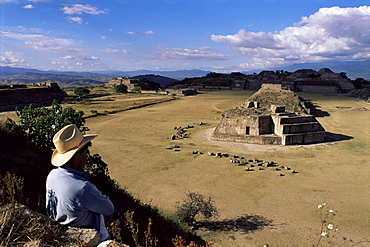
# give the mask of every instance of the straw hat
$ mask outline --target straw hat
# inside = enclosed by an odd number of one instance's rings
[[[85,146],[89,142],[97,136],[96,134],[83,135],[75,125],[71,124],[64,127],[56,133],[53,139],[53,142],[56,148],[52,155],[51,162],[53,165],[58,167],[63,165],[69,161],[73,156],[77,152]]]

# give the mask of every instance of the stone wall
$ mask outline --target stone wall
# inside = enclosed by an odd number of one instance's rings
[[[198,93],[196,89],[177,89],[179,90],[173,89],[168,89],[164,92],[169,95],[185,96],[196,95]]]
[[[284,116],[279,118],[279,120],[278,124],[291,124],[298,123],[311,122],[315,122],[316,120],[314,116],[312,115],[298,115],[300,116],[296,116],[284,117]]]
[[[276,134],[280,135],[287,134],[299,133],[303,133],[312,132],[321,131],[322,129],[321,125],[317,122],[306,122],[308,123],[289,124],[281,125],[281,127],[279,133]]]
[[[249,136],[243,135],[245,136],[237,135],[233,135],[216,133],[214,132],[211,137],[211,139],[221,141],[240,142],[245,143],[249,143],[267,145],[272,144],[277,145],[281,145],[282,143],[282,138],[279,136],[274,135],[254,136]]]
[[[273,133],[273,128],[271,118],[270,116],[253,116],[243,115],[239,116],[226,114],[222,118],[220,125],[216,128],[215,132],[220,134],[241,135],[258,135],[269,134]]]
[[[310,132],[298,134],[293,134],[283,135],[282,138],[282,145],[286,145],[303,144],[307,144],[316,143],[324,141],[325,135],[325,131],[320,131],[316,132]],[[320,140],[322,141],[317,141]]]
[[[58,87],[52,86],[54,87],[27,88],[17,89],[12,89],[0,90],[0,111],[10,111],[15,110],[15,106],[21,108],[28,105],[32,103],[36,107],[42,106],[46,106],[50,105],[53,100],[55,99],[59,102],[63,100],[67,95],[67,94]]]
[[[297,85],[296,87],[296,91],[299,92],[309,92],[326,93],[338,93],[338,88],[335,86],[321,86],[303,85]]]

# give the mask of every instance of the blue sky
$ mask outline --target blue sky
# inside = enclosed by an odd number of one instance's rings
[[[118,70],[126,71],[143,69],[161,70],[198,69],[219,72],[246,71],[289,65],[296,63],[335,60],[361,60],[370,58],[370,0],[90,0],[70,1],[52,0],[0,0],[0,66],[32,68],[44,70],[79,71]]]

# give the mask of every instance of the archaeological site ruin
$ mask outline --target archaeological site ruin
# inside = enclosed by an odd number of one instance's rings
[[[225,110],[222,114],[220,123],[214,131],[211,138],[215,140],[261,144],[293,145],[319,143],[324,141],[325,131],[324,129],[314,116],[310,114],[310,109],[306,106],[305,101],[292,91],[284,88],[279,84],[263,84],[260,90],[255,93],[240,106],[233,109]]]

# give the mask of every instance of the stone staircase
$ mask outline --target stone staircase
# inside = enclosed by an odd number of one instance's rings
[[[317,121],[313,115],[304,115],[293,113],[278,113],[271,115],[275,126],[274,133],[277,135],[282,137],[282,145],[303,144],[308,144],[312,143],[323,142],[325,135],[325,131],[321,124]]]

